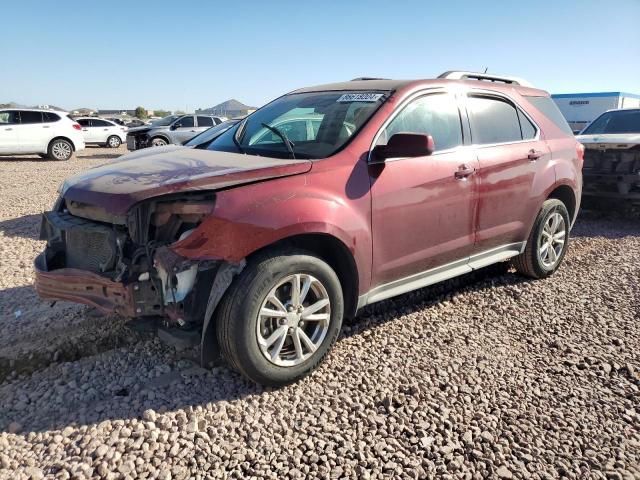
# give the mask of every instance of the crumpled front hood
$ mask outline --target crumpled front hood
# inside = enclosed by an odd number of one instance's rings
[[[135,134],[140,133],[144,133],[152,129],[153,127],[149,125],[141,125],[143,126],[133,127],[129,127],[127,131],[127,133],[133,133]]]
[[[634,133],[627,134],[606,134],[580,135],[576,136],[577,141],[586,145],[601,144],[611,144],[629,146],[640,144],[640,134]]]
[[[69,178],[64,182],[62,194],[67,201],[75,201],[99,207],[112,214],[118,215],[126,213],[135,203],[145,199],[161,195],[187,191],[214,190],[247,183],[309,172],[313,163],[308,160],[292,160],[186,148],[179,149],[163,149],[157,154],[118,161],[88,170],[78,175]]]

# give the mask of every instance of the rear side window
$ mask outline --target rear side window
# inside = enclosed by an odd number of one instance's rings
[[[573,132],[562,114],[553,100],[549,97],[528,96],[524,97],[537,109],[556,125],[560,130],[569,135],[573,136]]]
[[[42,123],[42,113],[34,111],[20,111],[20,124],[29,124]]]
[[[92,126],[95,127],[108,127],[113,126],[113,125],[106,121],[97,119],[92,119]]]
[[[82,126],[88,127],[89,125],[90,127],[90,120],[86,119],[78,119],[77,122],[78,123]]]
[[[213,118],[211,117],[202,116],[198,116],[197,118],[199,127],[208,126],[212,126],[214,125]]]
[[[377,144],[386,144],[394,133],[415,133],[431,135],[434,140],[435,151],[447,150],[463,144],[460,116],[455,100],[447,94],[434,94],[418,98],[407,105],[391,122],[382,133]]]
[[[522,140],[522,135],[518,113],[516,108],[512,104],[505,100],[496,97],[474,96],[468,97],[468,106],[471,119],[471,131],[474,144],[489,144],[513,142]]]
[[[60,116],[54,113],[50,112],[42,112],[43,120],[46,123],[56,122],[56,121],[60,120]]]

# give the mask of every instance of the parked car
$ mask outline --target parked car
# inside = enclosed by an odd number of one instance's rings
[[[201,133],[195,137],[189,140],[182,145],[169,145],[152,149],[150,148],[133,151],[119,157],[117,161],[125,161],[147,157],[156,156],[160,152],[165,153],[172,152],[176,153],[180,150],[187,150],[193,148],[206,149],[213,140],[222,134],[234,125],[238,123],[238,120],[227,120]]]
[[[152,146],[164,146],[170,144],[181,144],[209,128],[222,122],[220,117],[209,115],[172,115],[153,121],[150,125],[134,128],[130,128],[127,135],[127,146],[129,150],[135,150]]]
[[[548,278],[561,265],[580,203],[583,151],[548,93],[508,78],[449,71],[443,78],[416,81],[362,80],[299,89],[274,100],[216,138],[204,149],[157,149],[157,154],[97,167],[66,180],[54,208],[44,215],[41,237],[47,240],[46,250],[35,260],[36,288],[42,298],[71,300],[130,317],[160,316],[168,326],[160,327],[161,336],[201,345],[202,364],[209,365],[221,357],[253,381],[269,385],[282,385],[305,376],[321,362],[337,338],[344,317],[354,317],[361,307],[502,261],[511,260],[519,272],[531,278]],[[280,126],[283,119],[301,114],[322,117],[320,124],[294,140]],[[265,137],[265,128],[276,135]]]
[[[123,119],[114,117],[109,117],[111,118],[107,118],[107,120],[112,122],[123,127],[127,127],[127,124]]]
[[[0,109],[0,155],[37,154],[44,158],[50,158],[56,160],[69,160],[75,152],[84,149],[85,145],[80,125],[69,117],[67,112],[33,109]]]
[[[129,128],[139,127],[141,126],[150,125],[151,121],[146,121],[139,119],[134,119],[129,122],[125,125]]]
[[[611,198],[622,198],[630,200],[640,200],[640,108],[607,111],[599,116],[581,132],[577,139],[586,147],[584,169],[584,195]]]
[[[105,119],[94,117],[80,117],[75,120],[81,125],[84,138],[86,144],[95,144],[105,146],[112,148],[118,148],[122,143],[126,141],[126,136],[127,128]]]

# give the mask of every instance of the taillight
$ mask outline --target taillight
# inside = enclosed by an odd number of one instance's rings
[[[83,129],[82,128],[81,125],[77,123],[73,123],[72,125],[74,129],[79,130]]]
[[[585,146],[582,144],[578,142],[576,145],[576,151],[578,159],[582,162],[584,161]]]

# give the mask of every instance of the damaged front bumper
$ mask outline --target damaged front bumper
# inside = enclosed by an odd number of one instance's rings
[[[136,305],[133,285],[126,285],[116,282],[97,274],[82,270],[71,268],[64,268],[48,271],[46,260],[46,252],[42,252],[36,259],[34,264],[35,270],[35,287],[38,294],[42,299],[59,300],[65,300],[90,306],[95,308],[106,314],[116,313],[129,317],[136,317],[136,310],[143,308],[143,304]]]
[[[46,249],[35,260],[35,288],[41,298],[53,300],[65,300],[88,305],[108,314],[115,313],[128,317],[156,316],[165,318],[164,324],[188,328],[202,324],[213,279],[222,261],[214,260],[188,259],[176,254],[169,243],[163,244],[149,240],[142,245],[131,239],[129,228],[123,224],[111,224],[89,220],[73,215],[66,208],[43,214],[41,239],[47,241]],[[177,240],[187,237],[192,230],[186,229]],[[192,216],[195,207],[184,207]],[[171,215],[161,209],[161,215]]]
[[[585,151],[583,171],[583,195],[607,198],[615,198],[633,200],[640,200],[640,150],[605,149],[587,148]]]

